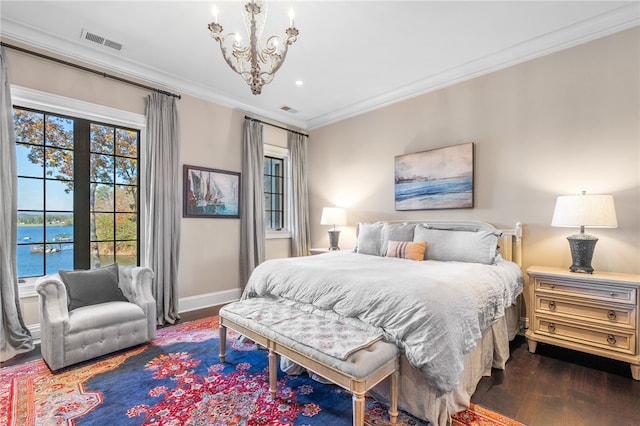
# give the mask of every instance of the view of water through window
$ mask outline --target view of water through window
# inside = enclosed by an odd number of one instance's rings
[[[24,108],[14,108],[18,185],[17,271],[19,278],[36,277],[65,270],[97,268],[111,264],[137,265],[139,252],[138,169],[139,130],[92,122],[84,118],[63,116]]]
[[[57,273],[59,269],[68,270],[74,270],[73,253],[74,249],[73,238],[73,226],[47,226],[47,237],[45,240],[45,227],[41,225],[17,226],[17,260],[19,277],[28,277],[41,276],[47,274]],[[124,256],[100,255],[101,266],[105,266],[116,262],[124,266],[136,266],[136,256]],[[46,271],[44,270],[45,260],[46,255]]]

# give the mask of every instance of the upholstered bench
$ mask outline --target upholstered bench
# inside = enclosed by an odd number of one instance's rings
[[[399,352],[395,345],[381,340],[382,335],[358,329],[334,319],[303,311],[275,300],[263,298],[252,298],[225,305],[220,311],[220,360],[224,363],[226,352],[226,329],[230,328],[269,350],[269,371],[271,396],[275,399],[277,388],[277,354],[283,356],[349,391],[353,393],[353,424],[359,426],[364,425],[365,393],[387,377],[391,376],[390,408],[389,410],[391,422],[396,423],[398,413],[397,406],[399,371]]]

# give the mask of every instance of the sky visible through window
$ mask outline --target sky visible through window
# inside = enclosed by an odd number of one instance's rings
[[[44,188],[42,180],[38,179],[19,179],[18,188],[18,210],[34,210],[63,211],[73,211],[73,192],[65,193],[67,186],[64,182],[49,180],[46,183],[47,199],[47,205],[43,207],[44,193]],[[44,166],[41,164],[35,164],[27,158],[32,146],[20,145],[23,139],[17,134],[17,144],[16,148],[17,162],[17,176],[44,178]],[[61,119],[57,117],[56,124],[61,127],[64,131],[73,132],[73,121],[69,119]],[[35,140],[32,138],[25,138],[24,142],[29,142],[41,144],[43,140]],[[54,172],[47,178],[54,178],[57,174],[55,170],[48,170]]]

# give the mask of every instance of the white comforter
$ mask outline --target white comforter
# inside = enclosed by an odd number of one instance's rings
[[[370,326],[381,329],[386,339],[395,342],[405,353],[410,363],[423,372],[427,381],[439,394],[448,393],[456,387],[462,374],[464,354],[472,350],[480,339],[483,330],[504,315],[505,309],[513,303],[522,290],[523,280],[520,268],[515,264],[499,258],[495,265],[455,262],[419,261],[373,256],[349,252],[333,252],[316,256],[270,260],[259,265],[250,278],[242,297],[278,297],[311,305],[322,310],[333,311],[343,317],[356,318]]]

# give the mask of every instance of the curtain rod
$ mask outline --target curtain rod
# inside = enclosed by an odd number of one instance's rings
[[[5,47],[25,53],[75,68],[88,72],[99,75],[103,77],[112,79],[135,86],[155,92],[180,99],[181,99],[181,95],[173,93],[152,87],[116,76],[102,72],[67,61],[56,58],[40,53],[2,42],[0,42],[0,45]]]
[[[245,119],[257,122],[268,125],[274,127],[300,135],[305,137],[309,137],[309,135],[304,133],[289,129],[278,125],[263,121],[259,119],[248,116],[245,115]]]

